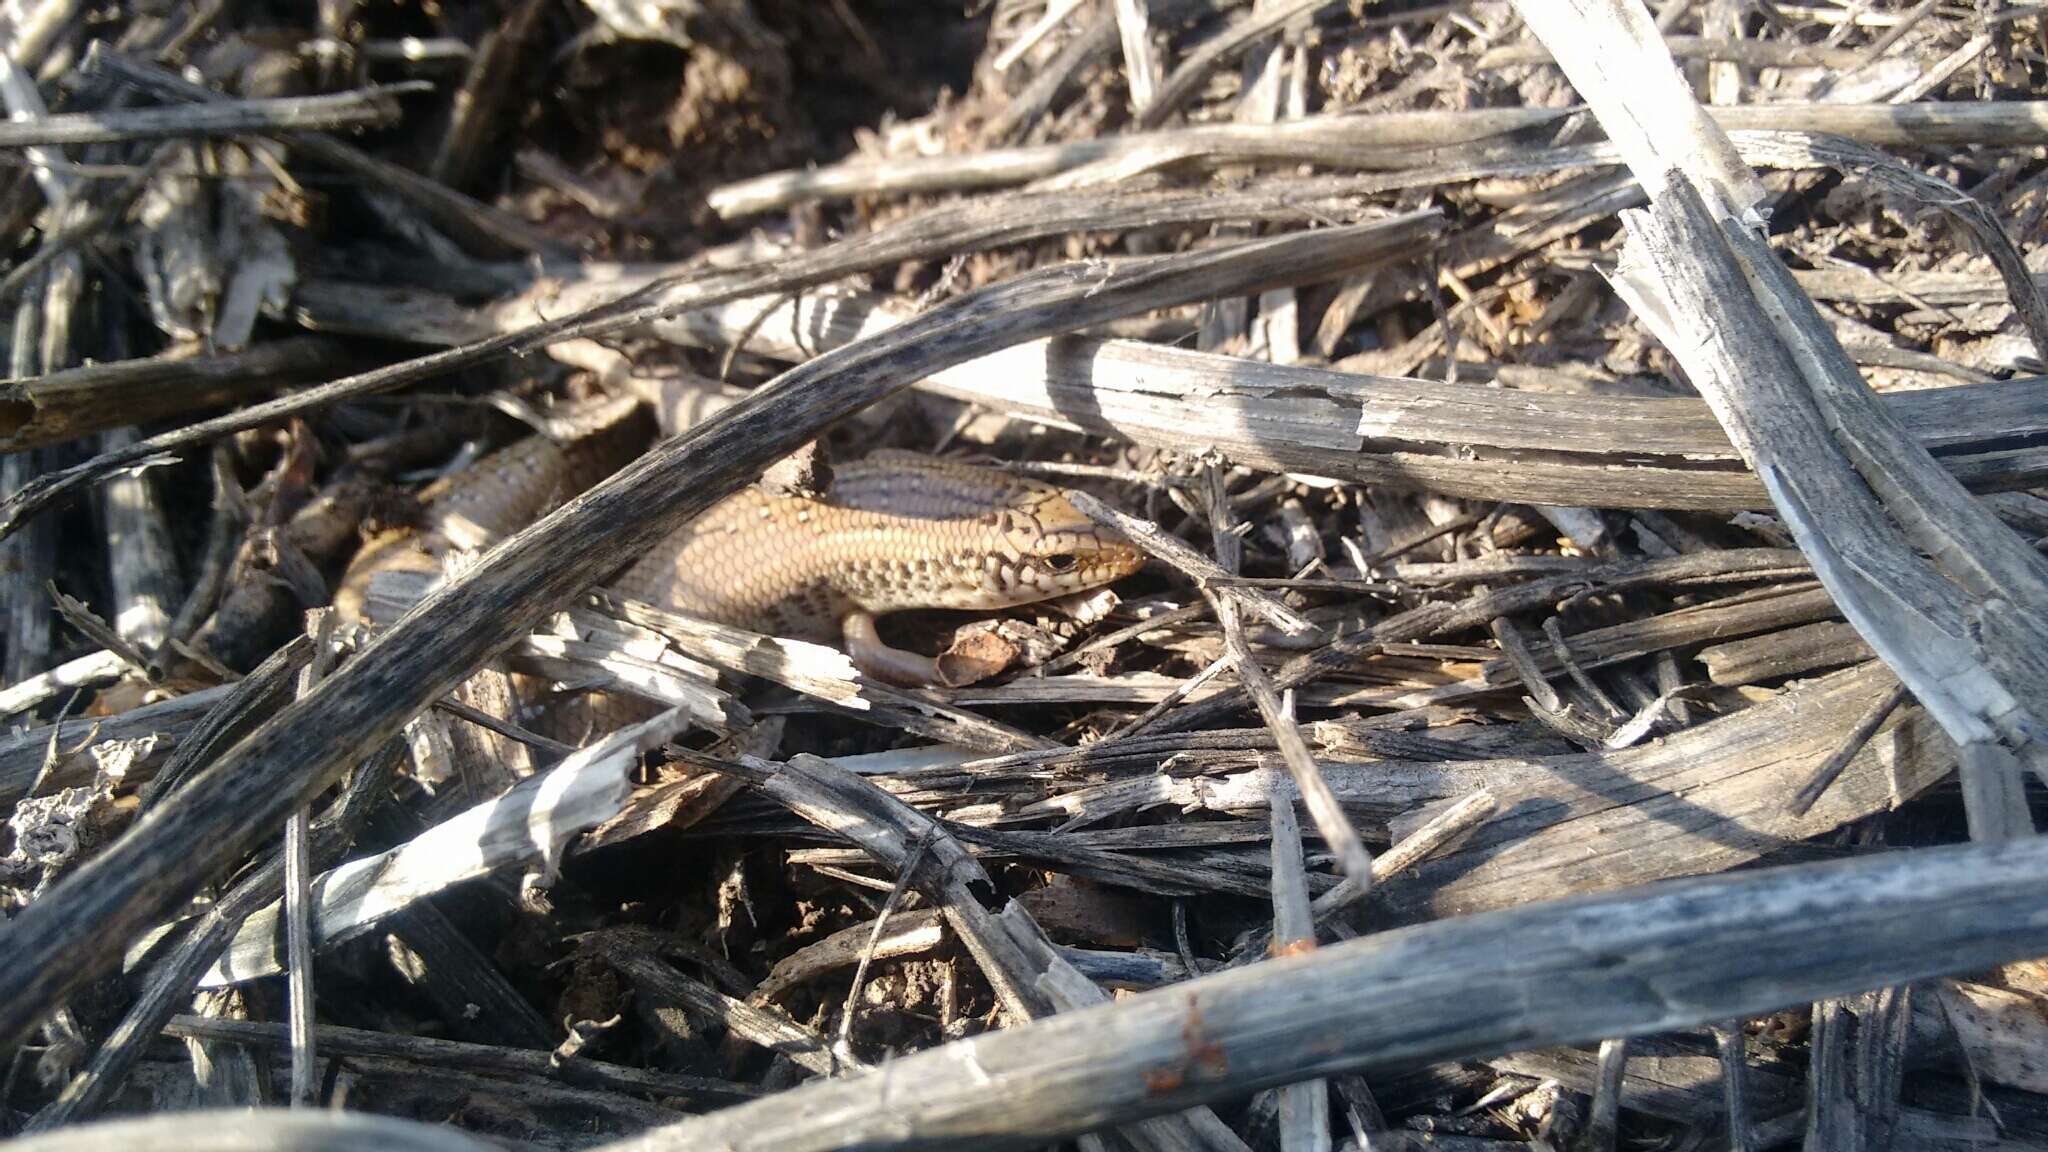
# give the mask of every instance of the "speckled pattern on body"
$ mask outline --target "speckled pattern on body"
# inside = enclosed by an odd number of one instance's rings
[[[629,597],[773,635],[836,643],[846,616],[929,608],[993,610],[1099,587],[1139,569],[1143,554],[1119,536],[1087,519],[1050,485],[989,470],[907,453],[887,452],[836,467],[828,494],[821,500],[748,489],[718,504],[628,570],[613,586]]]

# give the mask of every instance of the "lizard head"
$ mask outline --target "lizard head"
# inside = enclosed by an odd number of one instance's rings
[[[1101,587],[1141,569],[1146,556],[1123,535],[1086,517],[1053,486],[1024,481],[997,521],[1009,559],[989,575],[1001,596],[1011,604],[1028,603]]]
[[[1102,587],[1139,570],[1146,556],[1122,535],[1087,518],[1052,484],[1002,471],[903,453],[877,453],[836,471],[831,499],[845,507],[876,513],[918,525],[893,561],[892,577],[852,597],[865,610],[876,614],[920,608],[991,610],[1032,603]]]

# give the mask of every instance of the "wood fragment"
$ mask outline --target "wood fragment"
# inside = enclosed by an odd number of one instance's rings
[[[1712,1029],[1720,1062],[1725,1121],[1731,1152],[1749,1152],[1754,1146],[1747,1085],[1746,1041],[1740,1020],[1717,1023]]]
[[[1102,1125],[1156,1115],[1317,1074],[1470,1055],[1563,1041],[1630,1035],[1758,1013],[1828,992],[1904,982],[1939,970],[1973,968],[1994,959],[2048,950],[2048,937],[2022,893],[2048,874],[2048,844],[2025,840],[1887,854],[1852,862],[1788,867],[1628,894],[1459,918],[1328,947],[1271,968],[1238,969],[1092,1011],[979,1037],[897,1061],[891,1074],[814,1083],[775,1100],[736,1108],[617,1143],[618,1152],[706,1148],[831,1149],[853,1140],[879,1148],[926,1144],[948,1132],[986,1147],[1023,1148]],[[1701,953],[1709,947],[1751,976],[1737,982]],[[1900,916],[1911,916],[1921,930],[1903,941],[1894,930]],[[1994,938],[1978,931],[1988,916],[2013,927]],[[991,1102],[1000,1102],[1007,1118],[999,1131],[989,1124]],[[1410,1012],[1434,1023],[1425,1036],[1402,1018]],[[1176,1069],[1182,1078],[1171,1084],[1150,1073]],[[1818,929],[1834,946],[1810,948]]]
[[[1903,1120],[1900,1096],[1912,1015],[1912,994],[1909,988],[1895,987],[1817,1003],[1813,1007],[1813,1048],[1815,1056],[1808,1078],[1806,1146],[1827,1150],[1880,1147],[1895,1140]]]
[[[42,1133],[95,1114],[111,1102],[165,1023],[191,995],[203,971],[227,945],[246,918],[283,891],[283,858],[275,853],[234,884],[188,926],[189,930],[149,973],[142,991],[88,1064],[26,1127]],[[388,782],[401,751],[390,745],[360,767],[342,796],[314,827],[312,855],[324,861],[339,856],[364,823]]]
[[[1615,1147],[1616,1129],[1628,1059],[1628,1041],[1623,1038],[1601,1041],[1598,1058],[1598,1076],[1589,1117],[1581,1145],[1588,1152],[1608,1152]]]
[[[1872,703],[1867,711],[1857,719],[1838,749],[1814,771],[1813,775],[1794,792],[1788,804],[1788,811],[1803,816],[1837,779],[1876,731],[1907,697],[1907,691],[1901,683]]]
[[[300,133],[291,142],[301,152],[405,200],[427,213],[454,236],[466,239],[487,255],[505,252],[552,253],[560,246],[533,226],[495,206],[480,202],[399,165],[373,156],[337,138],[319,133]],[[79,68],[87,76],[104,74],[168,102],[207,103],[223,101],[226,97],[154,66],[132,60],[95,41]]]
[[[1627,400],[1518,393],[1507,403],[1500,389],[1338,373],[1302,366],[1271,365],[1136,342],[1071,337],[1038,346],[1025,346],[935,375],[919,387],[1028,419],[1168,449],[1206,443],[1245,464],[1367,484],[1412,485],[1467,498],[1685,509],[1761,509],[1770,500],[1760,481],[1723,463],[1738,458],[1704,405],[1690,400]],[[876,300],[808,297],[777,309],[749,340],[749,349],[797,362],[896,320]],[[2048,405],[2015,384],[1888,394],[1884,402],[1913,427],[1980,411],[1984,434],[2043,424]],[[2048,459],[2026,449],[2011,457],[1976,455],[1959,443],[1941,456],[1972,487],[2025,486],[2031,476],[2048,476]],[[728,346],[761,316],[753,304],[736,304],[662,327],[663,335],[683,343]],[[1988,402],[2001,393],[2037,414],[1992,418],[1988,410],[1961,405]],[[1190,394],[1204,395],[1210,402],[1191,407]],[[368,330],[390,332],[389,321]]]
[[[396,96],[427,90],[426,84],[403,83],[348,92],[278,99],[220,101],[179,107],[50,115],[31,123],[16,122],[0,125],[0,149],[118,143],[174,137],[215,137],[388,126],[402,115]]]
[[[1322,648],[1291,659],[1273,675],[1276,689],[1298,688],[1343,669],[1389,643],[1412,640],[1484,624],[1499,616],[1548,607],[1558,600],[1596,589],[1617,590],[1697,577],[1734,576],[1745,568],[1758,575],[1804,574],[1790,552],[1778,550],[1725,550],[1661,560],[1625,561],[1591,570],[1562,574],[1476,595],[1457,605],[1432,603],[1386,618],[1371,627],[1341,636]],[[1179,712],[1165,725],[1178,730],[1191,729],[1242,708],[1247,702],[1240,694],[1222,694]]]
[[[780,1054],[821,1077],[860,1069],[834,1053],[829,1042],[822,1036],[791,1019],[778,1010],[759,1006],[724,994],[706,984],[683,975],[641,946],[644,942],[618,937],[601,937],[595,942],[606,962],[619,969],[645,996],[679,1005],[688,1013],[723,1025],[750,1042]]]
[[[1156,127],[1185,101],[1216,67],[1226,63],[1261,39],[1332,4],[1335,0],[1285,0],[1287,2],[1257,5],[1251,14],[1205,42],[1181,61],[1160,85],[1152,99],[1139,110],[1138,123],[1145,127]]]
[[[1226,157],[1237,161],[1304,162],[1373,169],[1402,167],[1403,158],[1422,164],[1421,150],[1483,141],[1533,131],[1555,122],[1560,113],[1533,109],[1487,109],[1473,112],[1435,112],[1327,117],[1267,128],[1257,135],[1220,125],[1200,125],[1101,139],[988,152],[970,158],[942,157],[903,160],[886,166],[860,160],[801,173],[781,173],[728,184],[710,194],[711,206],[727,218],[754,215],[806,201],[878,194],[954,191],[1012,186],[1143,152],[1167,152],[1180,157]],[[1726,130],[1825,132],[1884,147],[1942,147],[1984,143],[2008,147],[2038,146],[2048,138],[2048,101],[2001,101],[1978,103],[1739,105],[1713,107],[1710,114]]]
[[[321,1047],[335,1053],[384,1057],[513,1078],[550,1078],[585,1086],[705,1101],[738,1101],[757,1098],[760,1093],[740,1083],[671,1072],[657,1072],[586,1058],[559,1060],[546,1053],[418,1036],[384,1033],[324,1024],[318,1029]],[[275,1049],[283,1046],[284,1028],[260,1022],[177,1016],[164,1025],[166,1035],[204,1037]]]
[[[672,709],[596,742],[502,796],[469,810],[382,854],[361,858],[317,878],[312,885],[314,943],[325,946],[358,936],[409,904],[458,884],[512,866],[553,870],[571,837],[616,815],[627,799],[626,773],[643,753],[665,743],[695,719]],[[277,952],[278,908],[273,905],[251,912],[219,960],[201,980],[201,987],[214,987],[274,975],[287,967]]]
[[[1582,791],[1560,800],[1551,781],[1495,790],[1499,811],[1463,844],[1422,865],[1416,876],[1386,893],[1387,905],[1410,916],[1427,911],[1442,915],[1513,905],[1535,895],[1607,889],[1659,877],[1748,860],[1811,834],[1806,831],[1879,811],[1941,779],[1954,765],[1954,750],[1926,718],[1894,713],[1889,737],[1867,742],[1849,772],[1802,817],[1783,812],[1783,800],[1839,747],[1840,734],[1891,688],[1882,667],[1867,667],[1820,678],[1766,703],[1639,748],[1546,759],[1550,771],[1582,781]],[[1394,823],[1397,835],[1416,817]],[[1672,825],[1686,830],[1674,839]]]
[[[1820,318],[1771,253],[1736,221],[1751,218],[1759,190],[1726,141],[1682,90],[1672,101],[1673,114],[1697,116],[1696,135],[1713,146],[1678,161],[1664,151],[1672,141],[1652,142],[1642,108],[1611,87],[1590,93],[1603,120],[1636,143],[1631,162],[1653,194],[1653,207],[1629,221],[1639,243],[1616,287],[1666,344],[1691,363],[1718,415],[1759,472],[1845,614],[1963,748],[1961,767],[1974,835],[1995,839],[2030,832],[2033,824],[2018,790],[2015,750],[2035,760],[2048,755],[2029,712],[2040,712],[2048,674],[2020,651],[2039,651],[2032,635],[2041,626],[2002,609],[2008,597],[2036,603],[2048,598],[2048,567],[1928,460],[1882,412]],[[1644,23],[1641,6],[1615,0],[1537,26],[1571,76],[1606,84],[1602,69],[1628,67],[1648,77],[1676,77],[1661,47],[1619,46],[1616,37]],[[1962,618],[1982,612],[1991,626],[1982,643],[1961,640]],[[1916,546],[1958,563],[1954,585],[1917,556]],[[1703,316],[1712,309],[1716,336],[1704,338]],[[1752,318],[1742,321],[1731,311],[1746,304]],[[1749,335],[1728,341],[1731,327]]]
[[[287,1152],[307,1152],[347,1145],[373,1146],[395,1152],[488,1152],[498,1146],[445,1127],[428,1125],[359,1112],[311,1111],[296,1113],[239,1109],[214,1112],[199,1111],[141,1119],[129,1119],[35,1135],[16,1142],[28,1152],[77,1152],[115,1145],[141,1152],[232,1152],[236,1149],[262,1147]]]
[[[1133,112],[1142,118],[1146,110],[1156,99],[1159,80],[1158,61],[1151,42],[1151,16],[1147,0],[1114,0],[1114,10],[1119,40],[1124,55],[1125,74]]]
[[[299,1108],[315,1104],[316,1052],[314,1045],[314,1011],[312,901],[309,888],[312,877],[309,811],[303,807],[286,818],[282,854],[282,885],[287,954],[287,1031],[290,1066],[290,1107]],[[305,634],[313,649],[312,657],[298,673],[297,694],[303,699],[334,664],[334,615],[332,609],[318,609],[307,614]]]

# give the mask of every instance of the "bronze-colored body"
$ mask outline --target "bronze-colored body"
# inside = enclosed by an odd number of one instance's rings
[[[827,494],[814,499],[751,487],[721,502],[626,569],[612,584],[622,594],[655,606],[777,636],[843,644],[862,671],[900,684],[944,681],[931,659],[888,647],[876,635],[875,616],[912,609],[994,610],[1101,587],[1140,568],[1144,555],[1119,535],[1090,521],[1050,485],[996,471],[903,452],[882,452],[837,467]],[[430,501],[427,531],[416,537],[371,541],[342,582],[336,601],[353,615],[371,571],[391,567],[433,567],[445,546],[484,547],[609,472],[623,457],[599,433],[559,448],[537,437],[497,452],[441,487]]]
[[[634,599],[774,635],[821,641],[844,641],[863,670],[894,680],[930,680],[929,661],[884,647],[874,638],[873,616],[920,608],[995,610],[1099,587],[1139,569],[1144,556],[1123,538],[1085,518],[1052,486],[990,470],[892,451],[837,468],[828,494],[819,500],[751,488],[723,501],[628,570],[613,586]]]

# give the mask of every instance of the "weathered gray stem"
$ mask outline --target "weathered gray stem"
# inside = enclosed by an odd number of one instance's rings
[[[1258,964],[906,1057],[871,1075],[820,1083],[605,1146],[612,1152],[798,1152],[1029,1148],[1082,1132],[1274,1086],[1356,1069],[1477,1057],[1559,1044],[1632,1036],[1748,1016],[1822,998],[2035,955],[2048,948],[2048,911],[2034,895],[2048,878],[2048,839],[2031,839],[1773,869],[1441,921]]]
[[[395,86],[313,96],[250,100],[230,100],[185,106],[52,115],[36,121],[0,123],[0,148],[118,143],[177,137],[219,137],[296,131],[385,126],[398,122],[401,112],[396,97],[399,93],[425,90],[426,84],[407,83]]]

